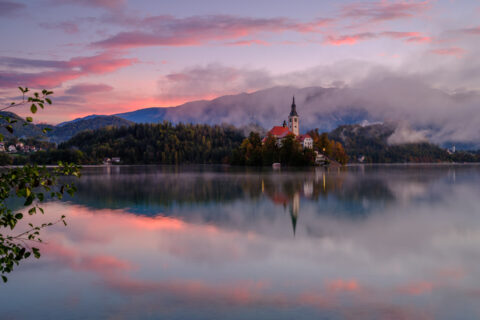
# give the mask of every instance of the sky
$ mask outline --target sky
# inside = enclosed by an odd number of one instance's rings
[[[477,94],[480,87],[478,54],[480,50],[480,1],[469,0],[375,1],[257,0],[253,1],[197,0],[156,1],[150,0],[32,0],[26,1],[0,0],[0,102],[4,105],[19,99],[18,86],[54,90],[54,104],[36,116],[36,122],[56,123],[92,114],[113,114],[142,108],[175,106],[193,100],[210,99],[227,94],[250,92],[278,85],[335,87],[340,86],[353,86],[381,70],[394,74],[422,80],[427,86],[450,93]],[[20,114],[27,112],[25,108],[14,111]]]

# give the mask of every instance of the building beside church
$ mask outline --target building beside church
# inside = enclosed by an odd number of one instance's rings
[[[277,145],[281,147],[283,139],[288,135],[294,135],[299,143],[301,144],[304,149],[306,148],[313,149],[313,141],[312,137],[307,134],[300,135],[300,121],[299,116],[296,109],[295,98],[293,97],[290,113],[288,117],[288,126],[286,121],[284,121],[282,126],[274,126],[266,135],[272,135],[277,141]],[[262,140],[265,141],[266,137]]]

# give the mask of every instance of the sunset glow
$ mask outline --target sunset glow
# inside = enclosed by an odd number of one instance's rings
[[[176,106],[192,100],[211,99],[227,94],[255,91],[276,85],[321,86],[339,82],[348,83],[354,80],[353,74],[323,75],[322,83],[309,75],[315,68],[358,61],[367,65],[380,66],[401,73],[426,73],[434,67],[461,73],[459,60],[466,61],[478,53],[479,19],[479,4],[474,1],[422,0],[396,1],[323,1],[301,0],[291,7],[290,2],[265,0],[253,3],[237,3],[214,0],[200,3],[184,0],[173,2],[109,0],[62,1],[52,0],[25,1],[1,0],[0,5],[0,36],[3,44],[0,54],[0,82],[1,102],[7,103],[18,98],[17,86],[52,89],[55,93],[54,106],[38,115],[35,121],[55,123],[91,114],[114,114],[143,108]],[[477,90],[478,82],[456,82],[428,83],[453,90],[459,87]],[[301,84],[295,80],[303,77]]]

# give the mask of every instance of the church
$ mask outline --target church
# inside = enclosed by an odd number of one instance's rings
[[[288,117],[288,127],[286,121],[284,121],[282,126],[274,126],[266,135],[271,135],[277,139],[277,145],[280,146],[282,145],[282,141],[286,136],[291,134],[295,136],[297,141],[301,144],[304,149],[306,148],[313,149],[313,139],[307,134],[300,135],[300,121],[299,116],[296,109],[295,97],[293,97],[290,113]],[[264,142],[266,138],[265,136]]]

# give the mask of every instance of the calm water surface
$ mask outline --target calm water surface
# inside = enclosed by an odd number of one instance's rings
[[[49,221],[62,214],[67,215],[69,227],[56,225],[45,231],[41,260],[28,260],[11,275],[7,284],[0,287],[0,319],[480,319],[480,166],[389,166],[353,167],[346,170],[268,171],[248,171],[218,167],[140,167],[85,168],[74,198],[45,205]]]

